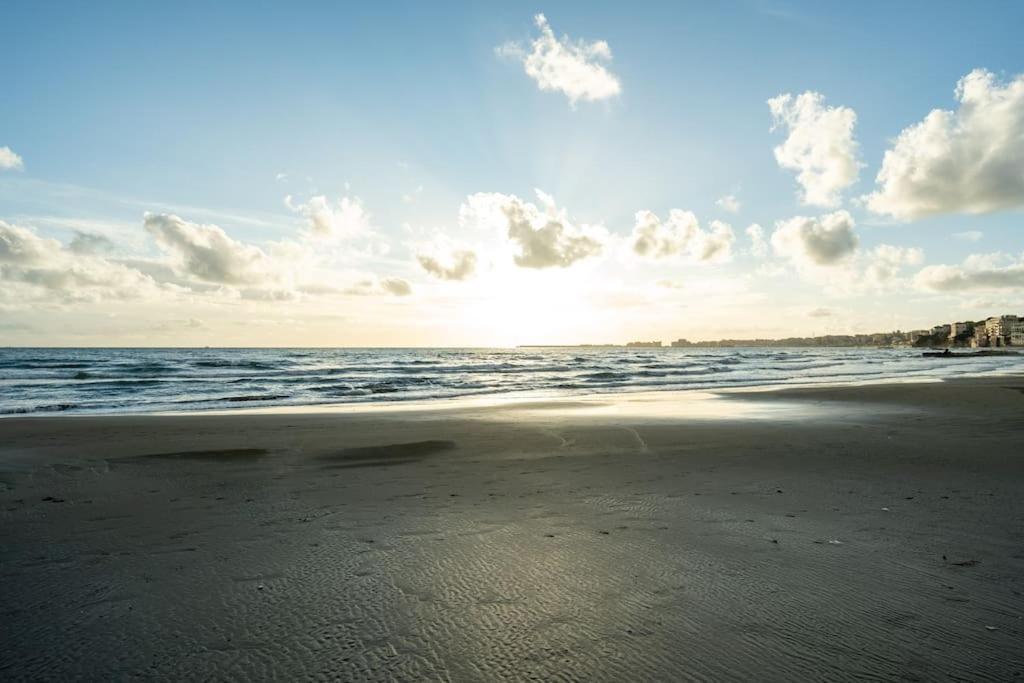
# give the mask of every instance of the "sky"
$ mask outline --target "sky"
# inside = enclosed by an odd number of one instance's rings
[[[809,3],[761,0],[709,3],[548,2],[544,3],[84,3],[6,0],[0,7],[0,288],[0,346],[495,346],[794,336],[927,328],[939,323],[1024,311],[1024,84],[1024,3]]]

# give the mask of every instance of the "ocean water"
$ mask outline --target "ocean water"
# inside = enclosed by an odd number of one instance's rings
[[[577,348],[525,349],[26,349],[0,348],[0,415],[152,412],[448,398],[475,395],[515,394],[545,396],[614,392],[799,384],[978,375],[1024,371],[1024,355],[950,360],[924,358],[913,349],[814,349],[796,348],[676,349]]]

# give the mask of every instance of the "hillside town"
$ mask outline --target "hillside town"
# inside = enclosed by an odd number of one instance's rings
[[[670,343],[670,347],[851,347],[855,346],[896,347],[985,348],[1024,347],[1024,317],[1011,314],[988,317],[979,321],[964,321],[936,325],[930,329],[866,334],[842,335],[828,335],[812,337],[792,337],[780,339],[729,339],[693,342],[681,338]],[[637,341],[628,343],[626,347],[647,348],[656,348],[665,346],[659,341]]]

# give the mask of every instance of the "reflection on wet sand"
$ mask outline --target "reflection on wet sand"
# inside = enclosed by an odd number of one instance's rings
[[[1,541],[5,551],[5,678],[46,678],[281,678],[482,680],[574,677],[601,680],[1010,677],[1021,668],[1021,561],[1015,532],[1024,524],[1024,467],[1017,453],[1024,382],[1000,380],[796,390],[760,396],[657,395],[435,409],[13,420],[0,421]]]

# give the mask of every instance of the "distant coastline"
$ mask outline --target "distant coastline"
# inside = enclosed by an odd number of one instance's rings
[[[1004,314],[977,321],[956,322],[938,325],[926,330],[880,332],[864,334],[828,335],[801,337],[709,340],[705,341],[690,341],[681,337],[667,345],[660,341],[632,341],[625,344],[521,345],[517,348],[741,348],[787,347],[806,348],[934,348],[963,347],[978,348],[1001,347],[1024,347],[1024,316]]]

